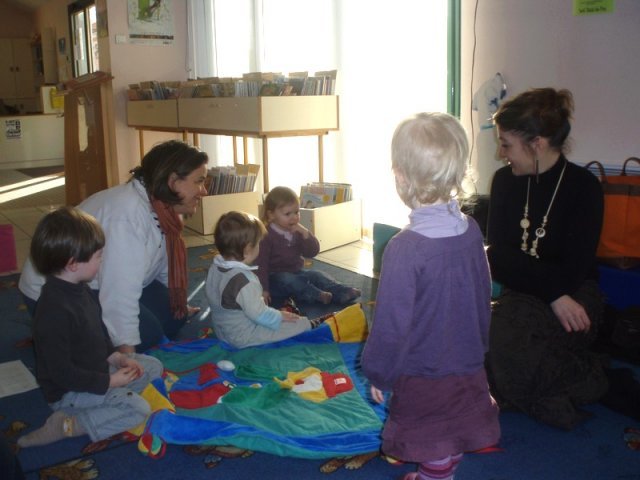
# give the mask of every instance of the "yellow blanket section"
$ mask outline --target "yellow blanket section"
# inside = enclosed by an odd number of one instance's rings
[[[154,385],[151,382],[141,393],[141,395],[149,404],[153,413],[159,410],[165,409],[175,413],[175,407],[165,396],[160,393]],[[132,435],[139,436],[142,434],[146,425],[146,421],[129,431]]]
[[[368,334],[368,324],[360,303],[356,303],[347,307],[342,310],[331,315],[325,322],[331,329],[335,342],[364,342]]]
[[[314,402],[321,402],[329,398],[324,390],[322,380],[320,375],[321,371],[314,367],[309,367],[299,372],[288,372],[286,380],[273,379],[283,388],[291,389],[301,397]]]

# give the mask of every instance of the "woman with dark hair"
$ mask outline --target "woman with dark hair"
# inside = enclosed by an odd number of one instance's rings
[[[597,285],[596,251],[603,219],[603,193],[598,179],[586,169],[568,161],[565,156],[574,100],[568,90],[540,88],[527,91],[504,103],[494,116],[499,142],[498,154],[508,164],[496,172],[491,189],[487,241],[489,245],[487,252],[493,280],[503,287],[493,309],[487,365],[494,395],[504,407],[512,407],[548,424],[568,429],[572,428],[586,416],[578,406],[597,401],[608,388],[602,360],[589,350],[603,316],[603,297]]]
[[[205,195],[204,181],[207,173],[208,155],[185,143],[171,140],[154,146],[143,158],[140,166],[133,169],[131,178],[127,183],[93,194],[77,207],[94,216],[100,223],[105,233],[106,239],[101,270],[90,286],[99,292],[103,320],[114,345],[123,353],[146,350],[162,341],[164,337],[171,339],[175,337],[188,316],[186,250],[181,234],[183,226],[181,216],[194,213],[201,197]],[[45,279],[35,271],[31,262],[27,259],[18,285],[32,312]]]

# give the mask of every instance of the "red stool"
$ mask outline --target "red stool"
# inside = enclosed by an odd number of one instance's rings
[[[11,273],[17,270],[17,260],[14,234],[13,231],[13,226],[9,224],[0,225],[0,274]]]

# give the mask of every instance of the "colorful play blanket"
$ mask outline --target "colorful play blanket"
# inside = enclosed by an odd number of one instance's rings
[[[377,451],[380,446],[380,435],[385,413],[383,409],[366,400],[365,381],[358,370],[357,361],[366,333],[366,321],[359,306],[352,306],[343,314],[316,329],[277,343],[256,347],[236,349],[216,339],[209,338],[183,343],[164,345],[150,353],[162,361],[168,374],[165,379],[154,384],[164,400],[170,400],[169,408],[165,405],[151,415],[139,441],[140,450],[151,455],[158,455],[166,444],[194,445],[227,445],[284,456],[304,458],[329,458]],[[233,371],[226,371],[218,367],[219,360],[229,360],[236,366]]]

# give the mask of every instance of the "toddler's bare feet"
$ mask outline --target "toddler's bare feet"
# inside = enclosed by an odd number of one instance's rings
[[[331,303],[333,297],[332,293],[324,291],[319,294],[318,299],[319,303],[327,304]]]
[[[344,289],[336,298],[336,303],[343,305],[353,302],[356,299],[361,296],[361,290],[353,287],[349,287]]]

